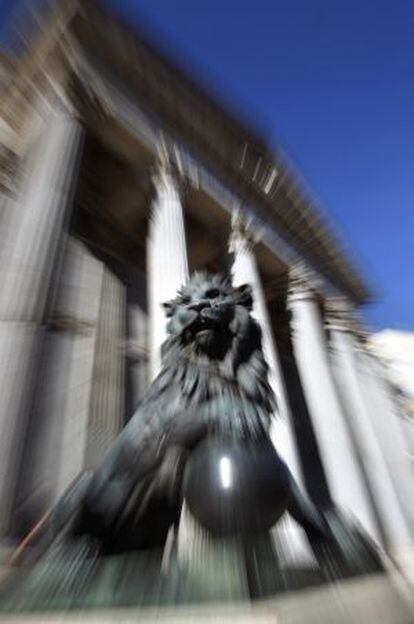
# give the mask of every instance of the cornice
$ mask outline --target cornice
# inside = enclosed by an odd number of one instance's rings
[[[182,72],[141,33],[137,36],[111,15],[102,11],[94,1],[83,1],[84,11],[73,23],[73,33],[95,55],[103,54],[104,46],[110,53],[107,62],[116,66],[117,75],[122,78],[149,108],[160,115],[171,133],[176,135],[197,150],[200,156],[217,175],[226,178],[226,182],[237,188],[240,195],[253,203],[261,205],[273,220],[274,227],[289,232],[303,256],[331,281],[358,303],[365,301],[370,297],[369,289],[345,254],[337,238],[327,226],[290,167],[280,153],[275,155],[257,133],[226,110],[192,80]]]
[[[266,215],[271,227],[290,236],[303,258],[339,290],[344,292],[358,304],[370,298],[370,290],[344,251],[335,234],[327,225],[280,150],[276,155],[257,132],[224,107],[184,73],[143,34],[133,32],[117,18],[93,0],[80,0],[64,20],[52,17],[59,24],[52,30],[60,33],[62,39],[75,41],[82,53],[100,60],[102,67],[108,68],[112,73],[147,110],[160,118],[169,134],[189,146],[197,156],[214,174],[237,192],[243,202],[257,206]],[[94,84],[88,93],[83,80],[77,87],[83,100],[81,104],[99,118],[111,113],[99,84]],[[73,51],[68,45],[64,52],[69,57]],[[69,2],[60,2],[68,13]]]

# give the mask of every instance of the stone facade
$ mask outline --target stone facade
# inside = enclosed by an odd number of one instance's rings
[[[250,282],[255,296],[254,314],[263,328],[263,344],[278,405],[273,434],[274,443],[296,477],[321,506],[332,501],[363,526],[386,560],[402,566],[408,577],[413,571],[412,549],[414,511],[409,494],[413,474],[397,423],[398,406],[378,370],[378,362],[368,350],[357,311],[370,298],[370,289],[319,214],[281,154],[274,155],[263,140],[212,99],[142,37],[137,36],[92,1],[59,3],[52,15],[44,17],[39,31],[14,67],[13,80],[4,80],[0,129],[2,176],[0,215],[0,397],[0,522],[3,541],[19,539],[53,504],[80,471],[95,467],[130,415],[148,381],[160,370],[160,347],[166,332],[161,308],[193,270],[232,271],[236,283]],[[304,533],[296,525],[286,529],[294,561],[308,556]]]

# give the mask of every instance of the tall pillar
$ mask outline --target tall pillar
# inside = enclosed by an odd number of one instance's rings
[[[236,210],[232,217],[232,231],[229,248],[233,255],[232,274],[234,286],[239,286],[247,283],[252,287],[254,302],[252,316],[259,322],[262,332],[262,346],[265,358],[269,368],[269,383],[276,397],[277,405],[277,412],[274,416],[271,429],[272,442],[280,455],[289,467],[296,480],[300,483],[302,479],[287,397],[279,359],[277,352],[260,277],[254,253],[255,237],[248,224],[240,212]],[[280,534],[278,542],[287,542],[290,549],[290,563],[307,560],[311,558],[309,549],[301,529],[288,518],[284,518],[279,531],[285,534],[285,541]]]
[[[400,560],[411,548],[411,539],[409,530],[400,505],[371,417],[367,402],[366,380],[358,367],[357,354],[357,346],[353,329],[355,328],[348,310],[341,309],[331,301],[328,310],[330,341],[333,353],[338,363],[337,369],[337,382],[356,449],[358,453],[377,513],[388,552]],[[375,413],[375,419],[381,417],[381,413]]]
[[[186,281],[189,275],[183,210],[177,184],[167,164],[161,162],[154,177],[155,196],[151,209],[151,215],[147,245],[148,281],[148,289],[151,351],[150,356],[151,377],[154,378],[159,373],[161,366],[161,346],[166,337],[166,322],[162,304],[176,296],[177,291]]]
[[[9,527],[27,421],[27,411],[31,388],[36,373],[38,349],[41,338],[41,330],[51,278],[60,241],[62,228],[70,207],[80,154],[82,130],[78,121],[66,111],[53,104],[42,105],[41,120],[36,138],[30,149],[17,202],[7,224],[7,230],[0,260],[1,279],[0,284],[0,508],[0,534],[4,535]]]
[[[291,325],[294,352],[306,400],[331,496],[338,509],[350,516],[357,518],[371,537],[378,541],[378,527],[368,499],[368,495],[360,468],[357,462],[343,412],[335,385],[329,361],[326,340],[315,292],[310,288],[305,275],[296,270],[292,271],[288,304],[292,316]]]
[[[39,361],[39,374],[36,384],[26,437],[23,462],[14,517],[19,531],[28,532],[33,526],[57,500],[85,467],[85,456],[91,407],[91,396],[94,383],[94,366],[104,267],[80,241],[67,236],[64,256],[53,303],[48,310],[46,328],[42,342],[42,351]]]
[[[234,211],[232,219],[232,231],[229,248],[233,256],[232,273],[234,286],[239,286],[247,283],[252,287],[254,302],[252,316],[259,322],[262,332],[262,346],[265,358],[269,368],[269,382],[276,397],[278,413],[274,425],[274,443],[278,451],[288,464],[296,478],[300,479],[300,472],[294,437],[289,420],[289,408],[281,369],[272,332],[270,320],[254,253],[255,237],[248,224],[239,211]]]
[[[361,380],[364,380],[362,385],[371,423],[381,447],[388,470],[394,485],[395,490],[412,535],[414,538],[414,500],[412,496],[412,492],[414,481],[412,467],[398,419],[399,419],[398,408],[391,393],[391,390],[382,370],[381,364],[375,356],[368,351],[364,344],[358,341],[356,355]]]
[[[126,296],[125,287],[115,274],[105,267],[102,278],[102,288],[99,312],[99,318],[96,329],[96,347],[94,357],[93,378],[92,383],[87,445],[85,451],[85,466],[92,469],[98,466],[110,446],[115,440],[124,425],[125,412],[125,361],[123,349],[125,338]]]

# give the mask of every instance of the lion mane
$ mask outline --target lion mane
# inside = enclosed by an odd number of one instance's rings
[[[170,420],[174,411],[177,415],[205,404],[210,429],[238,437],[256,437],[268,434],[271,415],[275,410],[275,398],[268,381],[268,367],[263,354],[260,326],[251,315],[253,300],[251,289],[248,285],[233,287],[231,277],[203,272],[195,273],[177,294],[176,298],[164,305],[169,322],[168,327],[169,335],[162,347],[162,370],[150,387],[139,408],[151,412],[154,407],[161,408],[162,414]],[[220,329],[220,348],[214,353],[201,353],[195,348],[191,333],[191,318],[187,318],[188,310],[197,305],[204,292],[219,292],[218,302],[215,306],[217,313],[217,324]]]

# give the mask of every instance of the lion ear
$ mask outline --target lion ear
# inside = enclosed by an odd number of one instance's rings
[[[173,316],[174,312],[175,312],[176,306],[174,301],[169,301],[161,304],[164,310],[166,317],[170,317]]]
[[[252,310],[253,306],[253,295],[251,286],[248,284],[244,284],[235,288],[237,299],[237,304],[242,305],[248,309],[248,310]]]

